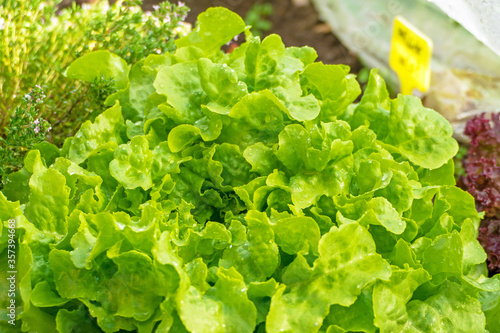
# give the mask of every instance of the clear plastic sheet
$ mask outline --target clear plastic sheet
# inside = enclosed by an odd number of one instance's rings
[[[345,46],[357,54],[366,66],[380,68],[380,72],[394,91],[399,91],[399,82],[397,76],[390,68],[388,63],[393,20],[396,15],[400,15],[432,39],[434,46],[432,65],[431,86],[425,94],[414,93],[422,97],[426,106],[433,108],[442,113],[453,125],[456,139],[464,141],[463,130],[466,121],[476,114],[500,111],[500,57],[494,50],[498,51],[500,40],[498,36],[499,25],[492,20],[496,16],[498,21],[500,2],[482,0],[432,0],[432,2],[425,0],[352,0],[348,1],[338,0],[313,0],[320,15],[329,25]],[[453,8],[448,14],[447,8]]]

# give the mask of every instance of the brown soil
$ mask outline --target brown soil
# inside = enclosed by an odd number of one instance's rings
[[[318,60],[326,64],[345,64],[351,67],[351,72],[356,73],[360,70],[362,66],[357,57],[349,52],[332,33],[328,25],[320,20],[316,11],[312,4],[311,0],[256,0],[184,0],[184,2],[191,10],[187,18],[187,22],[194,23],[198,15],[210,7],[220,6],[225,7],[237,13],[244,18],[249,10],[257,3],[263,3],[267,2],[271,4],[273,8],[273,12],[271,16],[266,18],[271,22],[272,26],[271,30],[264,33],[264,36],[273,33],[280,35],[283,41],[286,46],[311,46],[318,52]],[[60,8],[64,8],[70,5],[72,1],[79,3],[91,3],[98,0],[62,0],[60,4]],[[151,11],[154,4],[158,4],[161,0],[143,0],[143,9]],[[107,0],[112,4],[117,0]],[[176,0],[169,0],[172,2]]]
[[[351,66],[351,71],[357,73],[361,67],[361,65],[357,57],[349,52],[338,40],[331,32],[329,26],[319,19],[318,14],[312,5],[311,0],[269,0],[273,7],[273,13],[268,19],[272,24],[272,29],[264,34],[276,33],[280,35],[286,46],[310,46],[317,50],[318,56],[317,60],[327,64],[345,64]],[[185,3],[191,10],[187,18],[187,22],[194,23],[198,14],[213,6],[223,6],[237,13],[244,18],[249,9],[256,3],[262,3],[262,0],[184,0]],[[151,9],[153,4],[158,3],[158,0],[144,0],[144,9]]]

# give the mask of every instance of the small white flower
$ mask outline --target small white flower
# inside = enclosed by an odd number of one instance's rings
[[[155,10],[157,10],[161,7],[158,5],[153,5],[152,8]]]
[[[34,124],[38,125],[40,121],[39,121],[38,117],[34,122]]]
[[[173,29],[173,32],[181,37],[187,35],[190,31],[191,33],[192,28],[191,24],[188,22],[179,22],[177,27]],[[197,31],[199,31],[199,25],[196,30]]]
[[[178,3],[178,7],[183,7],[184,5],[184,3],[180,1]]]
[[[32,98],[30,94],[26,94],[24,97],[26,98],[24,99],[31,100],[31,98]]]
[[[161,50],[160,49],[156,49],[155,51],[157,54],[161,54]]]
[[[0,18],[0,30],[4,30],[5,28],[5,20],[4,18]]]
[[[163,19],[163,23],[166,24],[170,23],[171,20],[169,16],[167,16]]]
[[[40,129],[38,126],[34,128],[34,131],[37,135],[39,133]]]
[[[52,128],[50,125],[49,128],[45,131],[48,132],[52,129]]]
[[[90,10],[91,9],[91,5],[87,3],[84,3],[81,5],[82,9],[86,10]]]

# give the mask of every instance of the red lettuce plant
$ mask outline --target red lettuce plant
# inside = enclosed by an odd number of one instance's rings
[[[478,238],[488,255],[488,267],[491,274],[495,274],[500,272],[500,113],[490,115],[491,119],[486,118],[484,114],[473,118],[466,124],[465,133],[471,140],[471,144],[467,155],[463,161],[466,174],[460,181],[461,185],[475,198],[477,209],[485,212],[485,217],[480,225]]]

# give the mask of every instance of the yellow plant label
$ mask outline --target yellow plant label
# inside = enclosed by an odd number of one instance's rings
[[[418,89],[423,92],[428,90],[430,82],[430,69],[432,53],[432,43],[431,39],[398,15],[394,20],[389,63],[391,67],[398,74],[401,85],[401,94],[410,95],[414,88]]]

